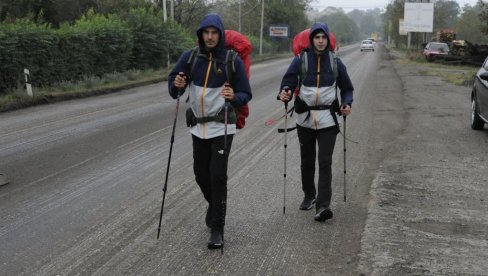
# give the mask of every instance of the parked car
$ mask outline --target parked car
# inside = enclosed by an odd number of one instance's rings
[[[450,50],[449,51],[449,47],[446,43],[438,42],[430,42],[428,43],[427,43],[423,51],[423,54],[427,61],[433,61],[436,55],[448,55]]]
[[[477,72],[475,76],[474,83],[471,96],[471,128],[477,130],[481,130],[485,127],[483,126],[488,123],[488,56],[481,67]]]
[[[360,48],[360,52],[369,50],[374,51],[374,46],[373,41],[369,40],[363,40],[361,43]]]

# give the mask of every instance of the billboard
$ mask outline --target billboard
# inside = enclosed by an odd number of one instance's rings
[[[402,18],[400,19],[399,20],[399,35],[405,35],[409,34],[405,31],[404,23],[404,19]]]
[[[269,29],[269,36],[272,37],[288,37],[288,27],[286,26],[270,26]]]
[[[433,25],[434,3],[413,3],[405,2],[404,15],[404,32],[433,32]]]

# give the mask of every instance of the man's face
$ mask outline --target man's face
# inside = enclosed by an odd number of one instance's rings
[[[219,39],[219,32],[216,28],[212,27],[208,27],[203,30],[202,35],[205,46],[210,49],[215,47],[218,45]]]
[[[313,43],[316,50],[321,52],[325,50],[328,44],[328,40],[326,35],[322,32],[318,32],[320,33],[315,34],[313,38]]]

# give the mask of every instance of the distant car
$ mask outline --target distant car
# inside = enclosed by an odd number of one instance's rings
[[[371,40],[373,42],[373,46],[376,47],[376,44],[377,42],[375,38],[368,38],[365,40]]]
[[[361,43],[360,48],[361,53],[363,51],[374,51],[374,45],[372,40],[363,40]]]
[[[438,42],[430,42],[428,43],[427,43],[423,51],[423,54],[427,61],[433,61],[436,55],[448,55],[450,50],[449,51],[449,47],[446,43]]]
[[[483,126],[488,123],[488,56],[484,62],[480,69],[476,72],[471,98],[471,128],[475,130],[481,130],[485,127]]]

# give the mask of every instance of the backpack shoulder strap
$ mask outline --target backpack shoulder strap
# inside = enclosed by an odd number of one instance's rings
[[[236,71],[235,66],[235,60],[237,56],[237,52],[232,49],[228,49],[226,53],[225,66],[226,74],[228,79],[228,83],[230,84],[232,80],[233,75]]]
[[[337,57],[335,53],[331,51],[329,51],[329,55],[330,59],[331,67],[332,68],[335,79],[337,80],[338,76],[337,61]]]
[[[197,46],[191,50],[191,53],[187,61],[187,65],[190,65],[190,71],[189,69],[190,74],[189,78],[191,79],[195,63],[196,63],[197,56],[198,56],[200,52],[199,51],[199,47]]]
[[[337,57],[335,53],[331,51],[329,51],[329,54],[331,65],[333,72],[335,80],[335,90],[337,102],[338,105],[340,105],[339,100],[337,88],[338,84],[338,74],[337,61]],[[335,114],[332,114],[333,117],[336,124],[336,126],[338,126],[337,117],[336,119]],[[340,107],[335,107],[339,110]]]
[[[308,58],[307,51],[301,51],[299,55],[300,65],[300,69],[299,67],[300,73],[300,79],[300,81],[299,79],[300,86],[303,81],[308,71]]]

